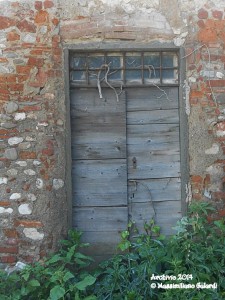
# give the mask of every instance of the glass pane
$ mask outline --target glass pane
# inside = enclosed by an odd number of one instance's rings
[[[178,81],[178,70],[163,70],[162,73],[162,82],[165,83],[177,83]]]
[[[82,81],[86,81],[85,75],[85,71],[72,71],[71,74],[71,80],[74,81],[80,81],[78,82]]]
[[[88,59],[88,67],[91,69],[101,68],[101,67],[104,63],[104,56],[89,56]]]
[[[109,72],[108,74],[108,78],[109,82],[111,80],[122,80],[122,71],[120,70],[113,70]]]
[[[144,70],[144,83],[160,83],[160,72],[159,70],[155,70],[151,68],[148,69],[150,70]]]
[[[141,68],[142,66],[142,60],[140,54],[134,54],[130,55],[127,55],[125,58],[125,65],[127,69],[132,68]]]
[[[85,69],[86,65],[86,58],[84,57],[75,57],[77,58],[73,58],[72,63],[72,68],[83,69]]]
[[[162,66],[163,68],[170,67],[177,67],[178,65],[178,59],[176,54],[172,53],[163,53],[162,60]]]
[[[141,83],[142,81],[142,74],[141,70],[126,70],[125,76],[126,80],[127,81],[132,82],[136,82]]]
[[[110,67],[110,69],[113,69],[122,68],[123,64],[122,63],[122,59],[124,59],[120,56],[109,56],[106,58],[106,62]]]
[[[160,67],[160,57],[159,53],[145,53],[144,56],[144,65],[147,66],[154,66],[152,67],[156,68]]]

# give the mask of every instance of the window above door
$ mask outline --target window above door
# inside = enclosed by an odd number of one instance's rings
[[[103,85],[108,84],[118,86],[134,85],[143,86],[157,85],[158,86],[179,85],[179,60],[177,51],[145,51],[123,52],[90,52],[89,53],[83,52],[74,52],[70,57],[70,79],[71,85],[78,86],[95,86],[99,84]]]

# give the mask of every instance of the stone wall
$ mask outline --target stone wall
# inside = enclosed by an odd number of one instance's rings
[[[185,55],[180,59],[186,61],[186,80],[182,84],[186,95],[184,99],[188,121],[189,138],[190,180],[191,191],[189,199],[197,200],[209,200],[215,202],[219,211],[215,217],[225,216],[224,154],[225,148],[225,81],[224,74],[225,52],[224,46],[225,36],[225,4],[223,0],[154,0],[150,1],[146,0],[51,0],[40,1],[22,0],[0,1],[0,183],[0,260],[2,264],[20,261],[31,262],[39,259],[48,252],[56,249],[59,238],[66,234],[71,210],[69,203],[70,183],[66,181],[67,171],[66,145],[67,141],[66,90],[64,83],[65,64],[63,58],[63,50],[70,45],[83,45],[84,48],[93,42],[96,47],[101,44],[130,42],[135,45],[143,43],[171,45],[185,48]]]
[[[58,6],[52,1],[0,1],[0,105],[1,109],[0,122],[0,240],[0,259],[2,263],[12,263],[18,260],[30,262],[38,259],[51,249],[55,249],[59,238],[67,232],[67,209],[65,183],[65,104],[63,73],[62,50],[59,32],[59,13]]]

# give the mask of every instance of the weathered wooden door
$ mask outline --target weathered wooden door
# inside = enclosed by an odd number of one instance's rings
[[[104,89],[104,99],[100,99],[97,89],[86,89],[76,89],[71,91],[71,116],[72,138],[72,154],[73,202],[73,226],[82,230],[84,240],[91,243],[90,251],[92,254],[109,255],[115,252],[115,246],[120,240],[119,232],[126,229],[128,220],[127,195],[127,171],[126,148],[126,113],[124,92],[120,97],[117,103],[114,92],[109,89]]]
[[[143,231],[144,224],[154,218],[156,223],[161,226],[162,232],[166,234],[172,234],[172,227],[181,216],[181,187],[180,164],[180,129],[177,72],[178,67],[176,54],[172,53],[139,52],[130,54],[125,53],[79,54],[72,57],[71,82],[71,117],[72,151],[73,207],[73,227],[83,231],[83,240],[93,245],[89,248],[91,254],[103,258],[116,252],[115,248],[120,239],[120,232],[126,229],[129,220],[135,222],[139,231]],[[123,88],[119,89],[120,83]]]
[[[128,173],[128,191],[129,211],[130,219],[134,221],[140,232],[143,231],[143,224],[154,218],[157,224],[161,226],[163,234],[171,234],[173,226],[181,215],[181,199],[180,166],[179,120],[178,101],[178,87],[165,88],[163,93],[156,87],[150,88],[127,88],[127,139]]]

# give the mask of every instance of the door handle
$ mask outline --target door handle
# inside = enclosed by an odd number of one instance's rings
[[[137,161],[136,157],[133,157],[132,161],[133,165],[133,169],[136,169],[137,165]]]

